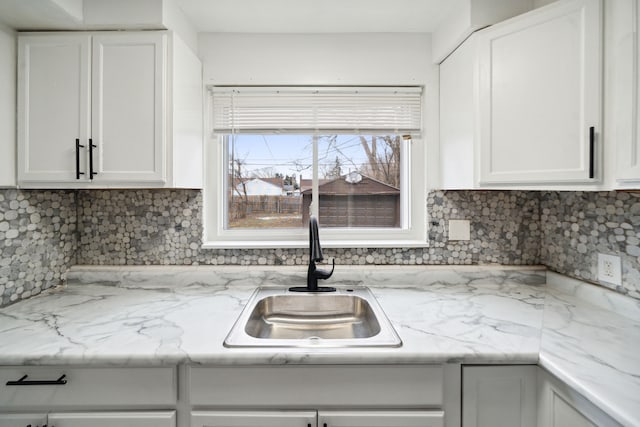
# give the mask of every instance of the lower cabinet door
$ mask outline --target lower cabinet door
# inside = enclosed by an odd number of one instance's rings
[[[0,413],[0,427],[40,427],[44,426],[47,422],[47,418],[46,414],[6,414]]]
[[[175,411],[151,411],[149,412],[115,412],[69,413],[49,413],[48,418],[48,425],[52,427],[85,427],[89,426],[94,427],[176,427],[176,415]]]
[[[573,390],[568,386],[541,368],[538,371],[539,407],[538,427],[623,427],[619,423],[611,418],[585,398]]]
[[[191,427],[316,427],[317,414],[316,411],[194,411],[191,415]]]
[[[318,414],[318,426],[321,427],[444,427],[444,412],[440,411],[391,411],[320,411]]]
[[[568,427],[596,427],[596,425],[592,423],[583,415],[558,395],[554,393],[553,398],[553,407],[552,420],[553,424],[549,427],[557,426]]]
[[[533,365],[524,365],[520,366],[463,366],[463,372],[462,401],[463,427],[535,427],[537,414],[537,395],[536,391],[537,383],[537,367]]]

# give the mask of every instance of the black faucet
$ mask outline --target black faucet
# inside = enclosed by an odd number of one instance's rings
[[[307,275],[307,287],[293,287],[288,290],[298,292],[333,292],[337,290],[332,287],[318,287],[318,280],[325,280],[331,277],[335,268],[335,258],[333,261],[331,271],[321,270],[316,267],[316,262],[322,261],[323,259],[322,249],[320,245],[317,219],[313,216],[310,216],[309,229],[309,238],[310,258]]]

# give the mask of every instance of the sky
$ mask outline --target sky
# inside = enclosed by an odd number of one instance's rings
[[[263,135],[248,135],[240,134],[235,136],[235,158],[239,159],[244,163],[247,173],[253,171],[262,176],[271,176],[268,171],[278,172],[284,175],[295,175],[299,181],[301,174],[303,179],[312,179],[312,136],[308,135],[271,134]],[[324,170],[334,168],[337,156],[340,160],[342,174],[357,170],[361,164],[366,163],[366,156],[360,142],[358,135],[338,135],[334,143],[329,143],[328,138],[321,137],[319,143],[319,174],[322,179]],[[229,155],[232,155],[232,144],[230,139]]]

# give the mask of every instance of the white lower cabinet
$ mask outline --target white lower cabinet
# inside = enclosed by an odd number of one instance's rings
[[[317,415],[315,411],[194,411],[191,415],[191,427],[304,427],[316,427]]]
[[[0,367],[0,427],[176,427],[177,377],[175,367],[133,368],[71,368],[63,366],[35,366],[31,367]]]
[[[444,427],[444,413],[440,411],[412,411],[390,410],[386,411],[372,410],[370,411],[220,411],[193,411],[191,418],[191,427],[328,427]]]
[[[537,366],[530,365],[522,366],[463,366],[462,399],[463,403],[462,418],[463,427],[536,427],[537,387]]]
[[[446,367],[439,365],[308,365],[293,366],[189,367],[186,374],[188,400],[192,410],[190,418],[191,427],[252,427],[256,426],[303,427],[459,427],[459,401],[454,397],[452,406],[444,402],[444,395],[459,393],[459,375],[453,374],[460,366]],[[448,418],[445,425],[445,406]]]
[[[148,412],[84,412],[62,413],[36,414],[0,414],[0,427],[43,427],[47,426],[54,427],[171,427],[176,427],[176,416],[175,411],[150,411]]]
[[[46,414],[17,413],[13,413],[5,414],[0,413],[0,427],[41,427],[45,425],[47,421],[47,417]]]
[[[318,414],[318,426],[321,427],[444,427],[444,412],[440,411],[397,411],[391,410],[389,411],[320,411]]]
[[[533,365],[497,366],[464,366],[462,386],[462,427],[620,427],[622,426],[574,390],[548,373],[543,369]]]
[[[622,426],[582,396],[542,369],[538,370],[538,379],[539,404],[538,409],[538,427],[620,427]]]
[[[48,424],[52,427],[85,427],[89,426],[94,427],[176,427],[176,416],[175,411],[151,411],[149,412],[120,412],[54,413],[48,414]]]

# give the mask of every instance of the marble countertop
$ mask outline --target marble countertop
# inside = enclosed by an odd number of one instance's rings
[[[640,303],[617,295],[609,299],[609,292],[549,273],[540,268],[472,267],[410,267],[340,268],[331,280],[331,286],[369,286],[404,342],[402,348],[334,349],[308,348],[285,349],[269,348],[224,348],[223,340],[257,286],[294,286],[305,282],[303,268],[207,267],[75,267],[68,275],[68,285],[0,310],[0,365],[54,365],[147,366],[180,364],[307,364],[412,363],[539,364],[582,394],[625,425],[640,425]]]

